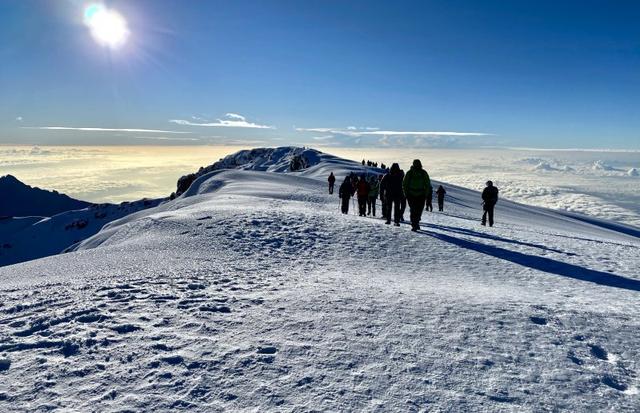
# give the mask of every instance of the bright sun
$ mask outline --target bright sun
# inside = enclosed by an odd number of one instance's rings
[[[109,9],[101,4],[94,4],[87,7],[84,14],[84,23],[88,26],[93,37],[99,44],[115,49],[123,45],[129,36],[129,32],[126,20],[117,11]]]

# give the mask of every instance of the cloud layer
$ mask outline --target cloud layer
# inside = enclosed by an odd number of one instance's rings
[[[21,129],[53,130],[74,131],[104,132],[122,132],[145,133],[157,133],[180,134],[189,134],[192,132],[149,129],[125,128],[109,128],[87,127],[77,127],[55,126],[28,126]]]
[[[349,127],[344,129],[336,128],[296,128],[296,131],[301,132],[328,133],[339,135],[355,137],[370,136],[396,136],[419,137],[442,137],[451,136],[455,137],[478,136],[492,136],[492,134],[476,132],[435,131],[408,131],[386,130],[380,130],[376,128],[361,128]]]
[[[221,119],[216,119],[215,121],[211,122],[195,117],[191,118],[196,121],[180,119],[172,119],[168,122],[184,126],[214,127],[246,128],[255,129],[276,129],[273,126],[263,125],[248,121],[244,116],[234,113],[228,113]]]

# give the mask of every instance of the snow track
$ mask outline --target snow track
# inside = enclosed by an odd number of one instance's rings
[[[339,214],[337,197],[325,195],[325,182],[312,179],[331,168],[341,176],[354,165],[336,161],[321,163],[300,175],[245,171],[216,171],[201,177],[182,198],[113,222],[73,252],[0,269],[0,410],[5,411],[451,411],[638,411],[640,359],[638,237],[537,208],[502,202],[497,207],[497,227],[479,227],[477,194],[463,189],[447,188],[453,202],[445,203],[446,213],[425,213],[421,233],[384,225],[383,220]]]

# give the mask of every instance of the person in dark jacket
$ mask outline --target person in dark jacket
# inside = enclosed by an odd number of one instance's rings
[[[346,176],[344,181],[341,185],[339,189],[339,197],[341,200],[341,212],[344,214],[348,214],[349,210],[349,201],[353,193],[352,185],[350,176]]]
[[[429,175],[422,167],[421,160],[414,160],[411,168],[403,180],[403,190],[410,208],[410,215],[412,231],[416,231],[420,229],[420,220],[425,206],[426,200],[429,196],[431,191],[431,185]]]
[[[385,200],[386,224],[390,224],[392,212],[393,210],[394,225],[398,226],[400,225],[401,211],[401,205],[403,197],[403,190],[402,186],[403,178],[399,165],[395,162],[391,167],[390,171],[383,178],[380,185],[381,198]]]
[[[381,206],[382,212],[381,214],[383,219],[388,219],[389,215],[388,211],[387,210],[387,203],[385,197],[385,193],[383,190],[383,184],[384,178],[388,173],[387,171],[385,174],[380,176],[379,191],[379,198],[381,202]]]
[[[436,190],[438,206],[439,211],[441,212],[443,211],[444,201],[444,197],[446,193],[446,191],[442,185],[439,185],[438,189]]]
[[[400,205],[400,221],[403,222],[405,221],[404,216],[405,210],[406,212],[407,200],[405,195],[403,192]],[[400,171],[401,179],[404,180],[405,174],[404,170],[400,169]]]
[[[428,194],[426,198],[426,206],[425,210],[431,212],[433,211],[432,198],[433,200],[433,187],[430,187],[429,193]]]
[[[333,194],[334,188],[334,186],[336,179],[333,173],[334,172],[331,172],[328,178],[329,190],[329,194]]]
[[[498,200],[498,195],[499,191],[497,187],[493,186],[493,182],[490,180],[486,182],[486,186],[482,193],[483,207],[484,212],[483,213],[481,225],[486,226],[488,215],[489,226],[492,227],[494,223],[494,208]]]
[[[361,175],[357,183],[356,189],[357,193],[357,198],[359,210],[359,216],[366,216],[367,203],[369,194],[369,184],[366,179],[365,175]]]

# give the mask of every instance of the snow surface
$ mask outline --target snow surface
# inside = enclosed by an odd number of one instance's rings
[[[479,226],[480,200],[477,192],[444,184],[448,191],[444,213],[425,213],[421,232],[412,234],[407,225],[388,227],[382,220],[339,214],[337,196],[326,194],[326,175],[333,170],[340,183],[346,172],[362,169],[355,163],[318,153],[314,165],[300,172],[287,173],[247,170],[216,170],[202,174],[180,198],[112,222],[69,253],[0,268],[0,411],[48,410],[107,411],[521,411],[639,411],[640,405],[638,370],[640,366],[639,291],[640,231],[635,227],[500,200],[494,229]]]

